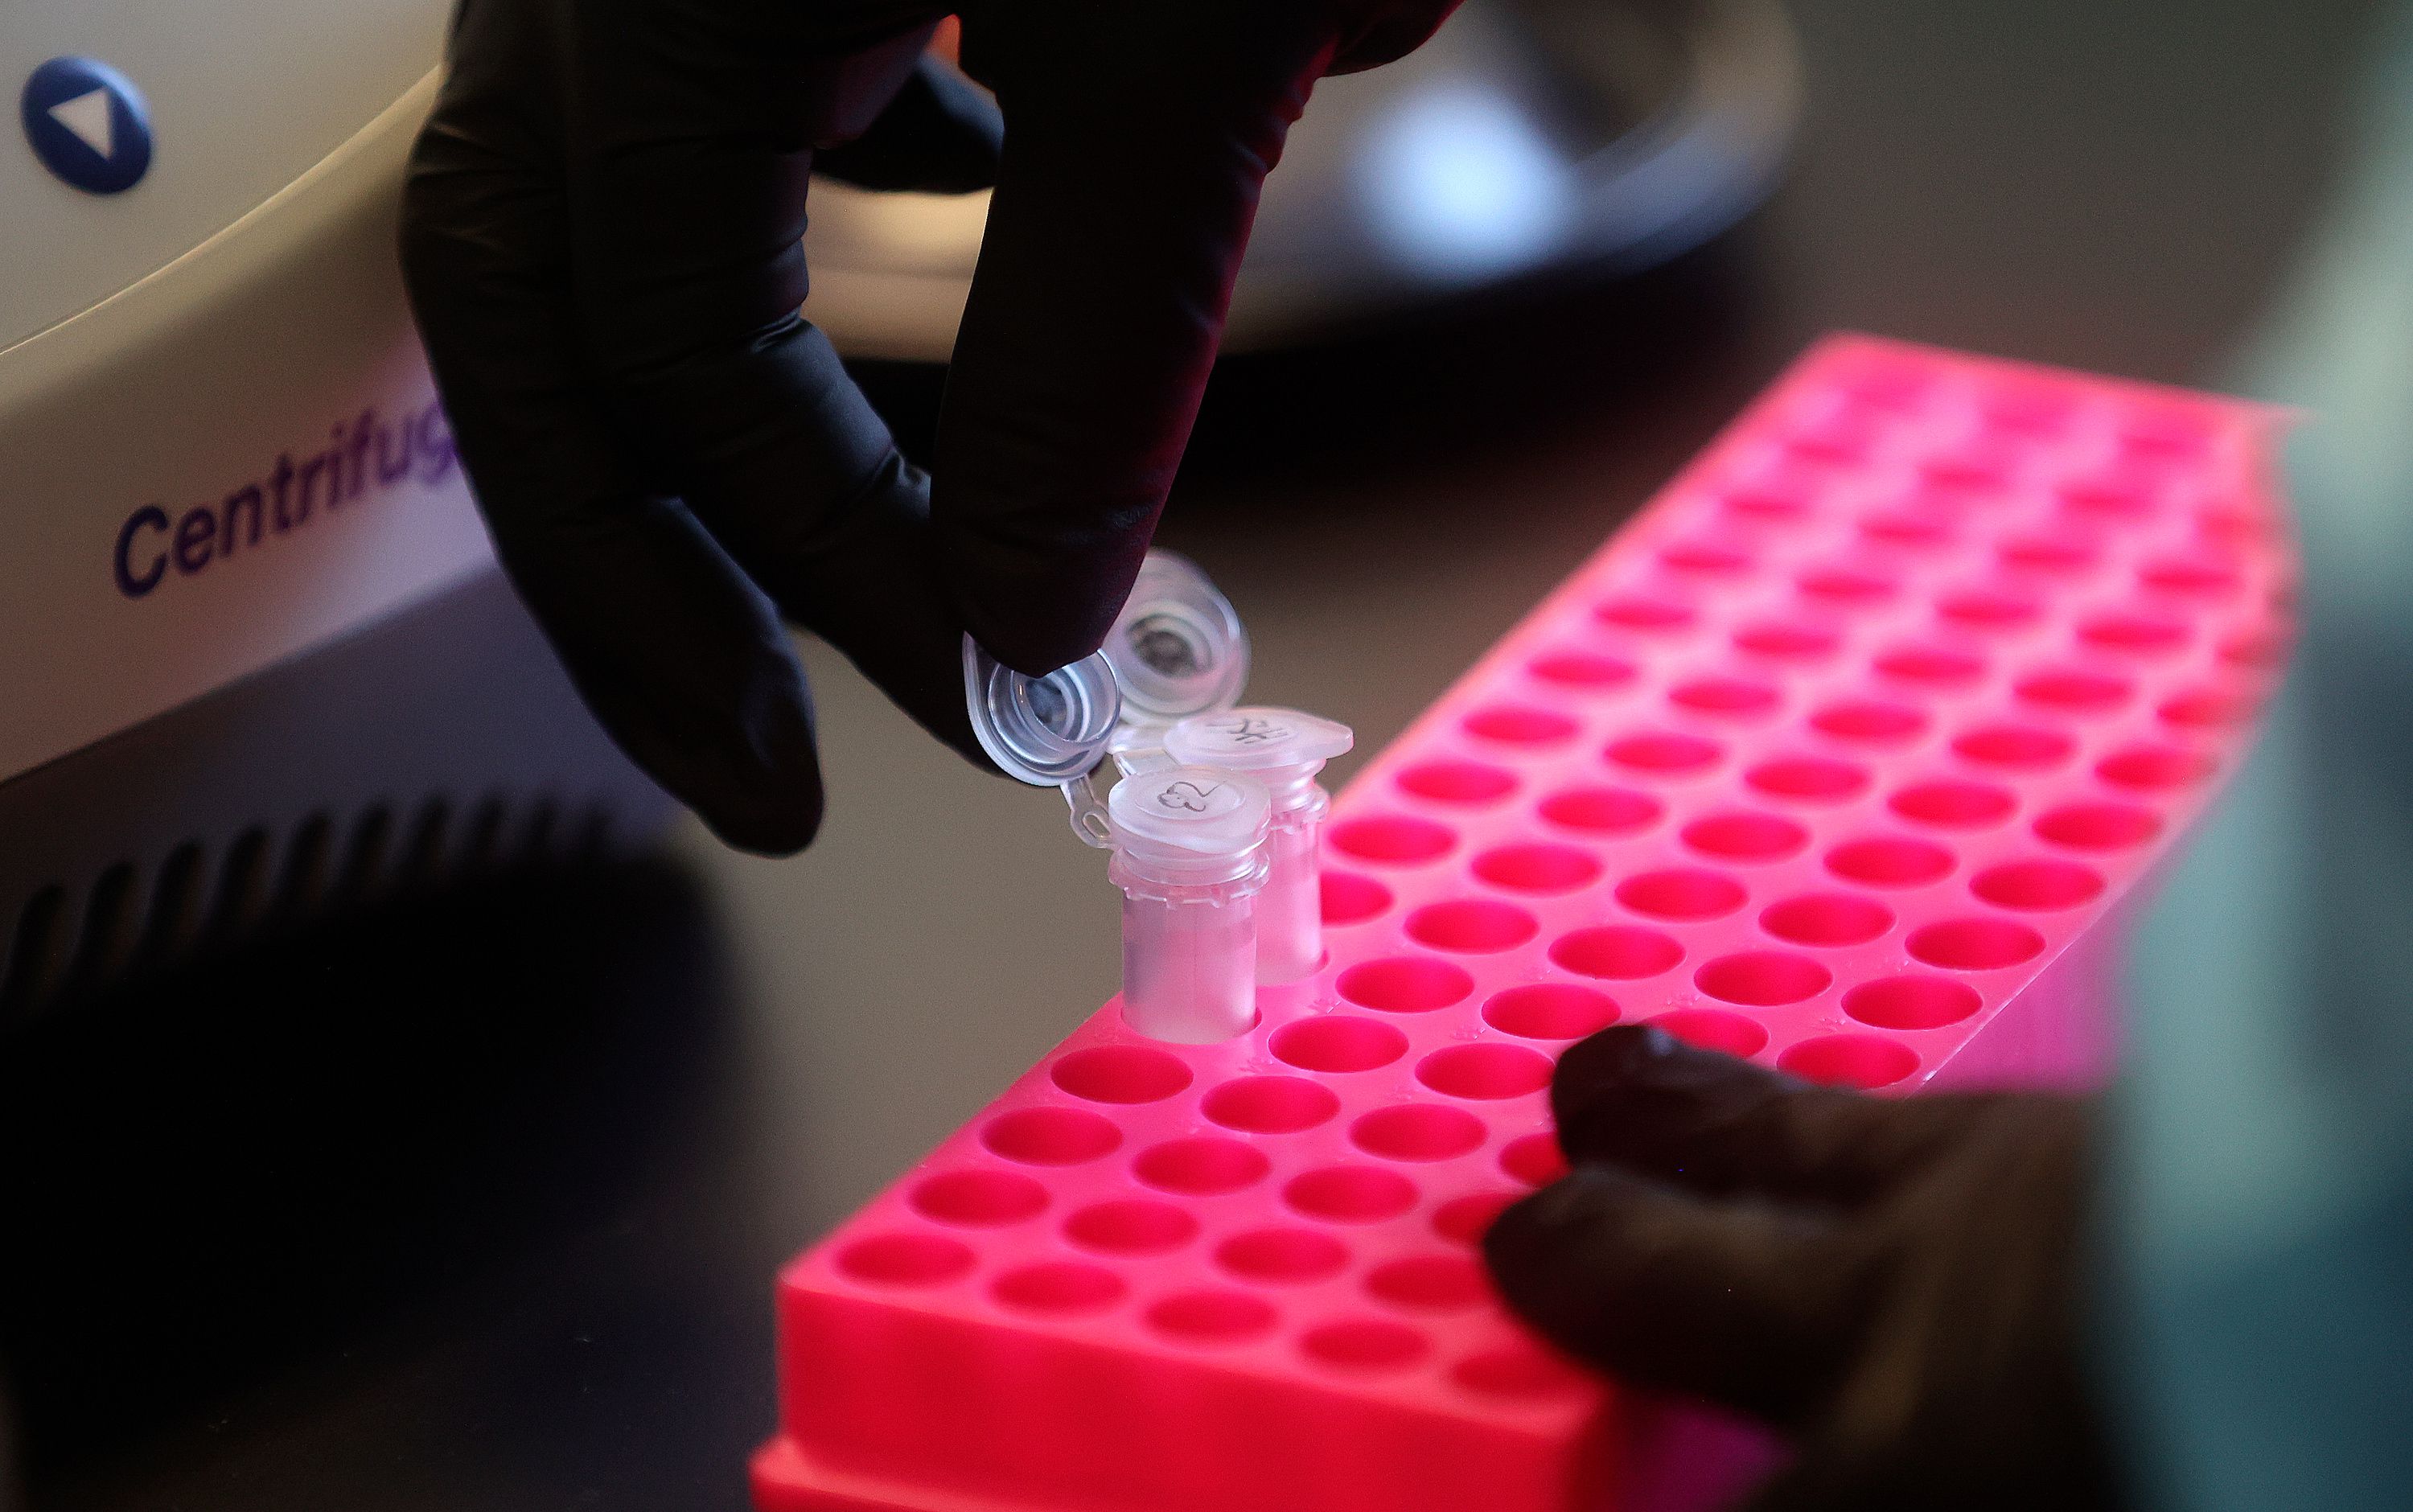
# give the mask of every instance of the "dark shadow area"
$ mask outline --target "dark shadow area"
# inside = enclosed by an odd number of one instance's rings
[[[0,1338],[35,1495],[110,1472],[129,1445],[221,1429],[256,1388],[303,1363],[323,1390],[459,1323],[441,1311],[474,1304],[481,1284],[623,1221],[709,1133],[712,1091],[731,1049],[732,1013],[713,917],[692,879],[657,861],[521,872],[351,916],[88,1007],[11,1043],[0,1072],[0,1203],[12,1238],[0,1248]],[[338,1475],[319,1505],[360,1505]]]
[[[1439,460],[1460,461],[1472,451],[1519,450],[1577,420],[1611,415],[1668,387],[1690,385],[1705,355],[1728,348],[1750,317],[1755,293],[1749,237],[1739,231],[1668,263],[1623,277],[1604,272],[1499,289],[1394,323],[1288,352],[1242,355],[1218,364],[1185,465],[1185,480],[1216,485],[1279,469],[1290,484],[1322,476],[1361,481],[1415,472]]]
[[[1289,488],[1315,478],[1409,473],[1437,458],[1462,459],[1471,445],[1502,450],[1685,379],[1707,354],[1725,352],[1754,309],[1754,239],[1747,225],[1678,259],[1637,274],[1604,267],[1494,288],[1374,324],[1340,328],[1293,349],[1227,356],[1217,363],[1183,467],[1183,482],[1218,486],[1275,475]],[[910,455],[926,461],[936,438],[945,370],[933,364],[865,361],[849,366]]]

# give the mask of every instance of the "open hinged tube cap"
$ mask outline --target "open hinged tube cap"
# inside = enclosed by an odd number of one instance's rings
[[[1122,695],[1127,734],[1162,728],[1190,715],[1229,707],[1237,701],[1248,680],[1250,658],[1247,636],[1231,603],[1194,564],[1175,553],[1149,551],[1130,595],[1103,648]],[[1143,736],[1128,742],[1118,737],[1116,745],[1152,743]]]
[[[962,654],[969,716],[981,748],[1009,776],[1032,786],[1059,787],[1085,778],[1105,756],[1120,715],[1120,696],[1103,655],[1095,654],[1035,679],[1002,665],[967,634]]]

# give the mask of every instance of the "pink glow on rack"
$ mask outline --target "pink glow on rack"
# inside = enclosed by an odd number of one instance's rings
[[[2272,481],[2277,417],[2248,405],[1847,337],[1824,344],[1355,779],[1325,830],[1327,962],[1307,982],[1260,991],[1255,1030],[1214,1046],[1154,1045],[1131,1032],[1112,1002],[970,1124],[780,1277],[780,1428],[753,1468],[763,1512],[1672,1512],[1704,1506],[1766,1464],[1766,1445],[1732,1429],[1632,1401],[1539,1346],[1496,1303],[1472,1247],[1501,1206],[1563,1171],[1546,1104],[1552,1059],[1605,1025],[1637,1022],[1816,1081],[1898,1095],[1934,1086],[2084,1083],[2106,1072],[2119,921],[2230,770],[2287,653],[2292,568]]]

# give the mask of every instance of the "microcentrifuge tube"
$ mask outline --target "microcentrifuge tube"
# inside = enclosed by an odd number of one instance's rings
[[[1114,841],[1109,877],[1122,892],[1123,1016],[1135,1031],[1164,1042],[1213,1044],[1245,1033],[1255,1022],[1257,896],[1265,885],[1268,865],[1264,852],[1272,805],[1264,787],[1248,778],[1204,766],[1177,766],[1123,778],[1106,801]]]
[[[1327,761],[1351,749],[1355,735],[1348,726],[1286,708],[1243,707],[1183,719],[1166,734],[1166,751],[1178,763],[1246,774],[1266,787],[1271,807],[1267,843],[1268,878],[1258,904],[1257,981],[1269,985],[1296,981],[1316,971],[1323,957],[1318,830],[1331,800],[1315,779]]]

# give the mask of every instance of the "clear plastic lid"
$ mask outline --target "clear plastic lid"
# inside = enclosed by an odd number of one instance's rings
[[[969,716],[980,746],[1006,774],[1033,786],[1060,787],[1088,776],[1105,756],[1121,714],[1121,701],[1113,672],[1100,653],[1035,679],[1000,664],[967,634],[962,654]]]
[[[1173,552],[1149,551],[1128,600],[1103,649],[1124,697],[1123,719],[1133,726],[1163,726],[1189,715],[1232,706],[1238,700],[1249,677],[1250,652],[1246,634],[1231,603],[1195,564]]]
[[[1177,763],[1269,776],[1298,768],[1314,769],[1353,749],[1354,734],[1350,727],[1293,709],[1251,706],[1192,716],[1177,723],[1164,738],[1166,750]]]
[[[1177,766],[1123,778],[1110,793],[1107,805],[1117,849],[1132,863],[1169,865],[1184,870],[1218,870],[1227,861],[1234,875],[1248,867],[1267,835],[1271,815],[1271,798],[1258,782],[1228,771],[1198,766]]]

